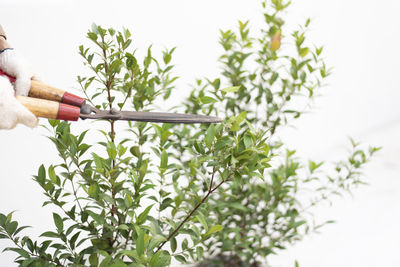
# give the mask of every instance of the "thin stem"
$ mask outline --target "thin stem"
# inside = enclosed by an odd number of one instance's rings
[[[115,73],[109,75],[109,66],[107,60],[107,49],[104,47],[102,47],[104,59],[104,67],[106,79],[106,89],[108,97],[108,101],[110,110],[114,107],[112,105],[112,101],[111,88],[115,77]],[[112,199],[116,202],[116,193],[113,185],[115,178],[113,174],[116,167],[116,163],[115,159],[111,159],[111,163],[110,178]],[[116,205],[112,203],[111,211],[111,215],[113,218],[116,214],[118,220],[117,225],[121,225],[121,218],[118,212]],[[110,134],[111,141],[115,146],[115,128],[114,121],[110,120],[110,125],[111,129]],[[117,239],[119,235],[119,230],[117,230],[114,238],[109,240],[110,245],[113,246]],[[102,43],[105,44],[104,40],[104,36],[102,36]]]
[[[77,203],[82,214],[83,210],[79,201],[77,194],[77,190],[75,189],[74,182],[73,183],[72,179],[73,178],[69,179],[72,185],[73,193],[75,200]],[[69,166],[65,157],[63,157],[64,163],[68,173],[69,175],[71,172],[69,168]],[[70,152],[71,151],[67,149],[67,151],[71,154],[69,155],[74,155]]]
[[[210,183],[209,191],[212,189],[213,185],[214,178],[215,172],[215,168],[214,166],[213,171]]]
[[[75,199],[78,204],[79,208],[82,214],[83,210],[80,203],[78,199],[77,193],[77,189],[76,191],[74,184],[72,180],[70,180],[71,182],[72,187]]]
[[[132,89],[132,87],[130,87],[124,100],[120,108],[120,112],[122,110],[126,102],[131,95]]]
[[[46,261],[51,262],[57,265],[58,266],[66,267],[67,266],[63,265],[58,261],[53,260],[48,258],[44,256],[39,255],[32,253],[31,252],[26,250],[20,245],[19,244],[12,236],[7,233],[6,233],[8,237],[19,249],[23,250],[29,254],[29,255],[42,259]]]
[[[175,236],[175,235],[180,229],[192,216],[198,209],[208,198],[212,193],[220,187],[223,183],[227,181],[231,178],[233,174],[231,174],[226,180],[222,180],[215,188],[211,189],[211,186],[209,189],[207,193],[203,198],[193,209],[185,218],[173,232],[168,236],[167,240],[160,244],[160,245],[156,251],[156,252],[160,250],[166,243],[170,241],[171,238]],[[212,179],[213,179],[215,171],[213,171]]]
[[[83,85],[80,83],[81,89],[84,94],[85,94],[87,102],[88,100],[89,102],[92,106],[96,106],[95,105],[92,101],[88,94],[87,93],[87,92]]]

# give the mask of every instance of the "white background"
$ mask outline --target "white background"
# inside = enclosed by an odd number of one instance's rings
[[[400,182],[398,176],[400,118],[399,106],[400,94],[399,85],[400,59],[398,49],[400,45],[400,2],[396,0],[334,0],[303,0],[294,2],[288,14],[289,23],[302,23],[307,16],[313,18],[312,29],[309,35],[314,43],[326,45],[325,56],[330,66],[335,67],[322,96],[315,102],[313,113],[306,115],[296,124],[296,128],[286,131],[282,137],[302,155],[320,160],[333,159],[335,155],[345,155],[348,135],[364,143],[385,147],[364,172],[370,185],[356,190],[353,198],[338,199],[332,207],[321,208],[318,212],[319,218],[333,218],[338,222],[325,228],[320,235],[314,235],[272,258],[272,266],[293,266],[295,258],[304,267],[320,267],[349,266],[353,267],[400,266],[399,251],[400,230],[399,225]],[[117,29],[123,26],[133,31],[134,46],[143,52],[149,44],[154,44],[155,50],[178,46],[173,60],[176,65],[175,73],[182,77],[177,84],[184,94],[196,77],[213,77],[218,69],[216,61],[221,51],[218,44],[218,30],[236,27],[238,19],[243,20],[251,19],[251,27],[258,28],[262,20],[259,0],[212,0],[195,1],[191,0],[111,1],[29,1],[3,0],[0,4],[0,22],[8,34],[9,40],[42,75],[48,83],[74,91],[77,86],[76,77],[84,71],[78,52],[78,45],[86,42],[85,35],[92,22]],[[46,130],[39,128],[33,130],[20,126],[12,131],[0,131],[0,212],[5,213],[16,209],[15,217],[23,224],[33,226],[29,233],[36,235],[52,226],[51,209],[40,207],[44,198],[39,187],[31,178],[41,164],[49,165],[58,155],[50,142],[45,136]],[[0,254],[0,267],[13,266],[14,253]],[[7,245],[2,239],[0,249]]]

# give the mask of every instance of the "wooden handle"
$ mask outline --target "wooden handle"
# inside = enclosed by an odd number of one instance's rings
[[[58,102],[62,102],[62,101],[65,91],[45,84],[38,81],[32,80],[31,81],[31,87],[29,92],[29,96],[35,98],[45,99]]]
[[[63,103],[75,106],[81,107],[85,103],[85,99],[69,93],[65,91],[45,84],[35,80],[31,80],[31,87],[29,93],[29,97],[44,99]],[[14,83],[16,79],[1,70],[0,71],[0,76],[5,76],[9,79],[11,83]]]
[[[72,121],[77,121],[80,116],[80,108],[78,107],[65,104],[53,101],[35,98],[20,96],[16,96],[17,100],[32,112],[35,116],[43,118],[63,120]]]
[[[17,100],[32,112],[35,116],[43,118],[53,119],[57,119],[59,107],[59,103],[57,102],[46,100],[28,97],[20,96],[16,96]]]
[[[59,102],[71,105],[80,107],[85,103],[85,99],[84,99],[73,94],[71,94],[65,91],[45,84],[38,81],[32,80],[31,83],[31,87],[29,92],[29,96],[31,97],[50,100]]]

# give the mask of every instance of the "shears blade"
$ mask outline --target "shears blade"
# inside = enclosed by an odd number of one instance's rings
[[[114,120],[137,121],[147,122],[162,123],[172,123],[176,124],[179,123],[183,124],[204,123],[220,123],[222,119],[212,116],[201,115],[193,114],[169,113],[163,112],[146,112],[124,111],[112,110],[110,111],[100,110],[91,106],[89,114],[82,113],[84,108],[81,109],[80,119],[97,119]]]

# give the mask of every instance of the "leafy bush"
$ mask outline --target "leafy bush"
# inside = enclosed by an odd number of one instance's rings
[[[41,166],[34,179],[43,189],[48,199],[43,205],[54,205],[59,209],[53,213],[55,229],[41,234],[43,241],[35,241],[28,236],[19,236],[24,227],[19,227],[17,222],[12,220],[12,214],[0,214],[0,238],[10,239],[16,246],[5,249],[17,252],[19,256],[16,261],[25,266],[169,266],[171,259],[170,250],[174,251],[177,236],[188,232],[196,242],[205,241],[214,233],[222,229],[220,225],[205,227],[191,221],[198,207],[223,184],[245,175],[252,176],[248,172],[248,166],[252,165],[252,170],[261,172],[268,167],[269,151],[262,134],[253,130],[245,124],[243,114],[231,118],[219,125],[201,125],[202,131],[182,144],[183,152],[187,151],[192,161],[191,174],[187,178],[200,174],[209,177],[208,190],[203,198],[197,200],[197,206],[190,209],[183,195],[172,196],[170,189],[180,187],[182,168],[170,155],[176,140],[172,124],[157,125],[143,122],[118,124],[109,120],[109,130],[105,130],[103,122],[98,122],[98,131],[103,139],[99,142],[90,142],[86,136],[94,126],[86,123],[86,130],[74,130],[69,122],[49,121],[50,139],[59,151],[59,163],[47,167]],[[153,58],[150,47],[142,63],[128,49],[131,42],[129,31],[119,32],[94,25],[87,37],[94,42],[96,50],[80,47],[80,53],[93,73],[92,77],[77,77],[89,102],[99,108],[149,110],[157,97],[169,98],[175,78],[171,76],[171,56],[174,49],[163,52],[162,63]],[[232,164],[229,157],[241,157],[251,159]],[[252,137],[252,144],[244,146],[243,136]],[[190,231],[182,226],[189,221],[193,224]],[[118,134],[125,129],[129,134]],[[169,248],[163,247],[168,242]]]
[[[289,37],[285,36],[281,14],[289,4],[279,0],[263,2],[265,26],[258,37],[253,37],[247,22],[239,22],[239,31],[221,31],[220,42],[225,52],[220,58],[223,70],[219,78],[198,80],[189,97],[182,102],[186,112],[219,116],[226,119],[221,124],[201,125],[179,125],[130,122],[97,121],[92,124],[84,122],[78,130],[71,123],[49,120],[49,138],[58,150],[58,160],[53,165],[40,167],[34,179],[41,187],[48,200],[43,204],[55,206],[53,215],[55,228],[45,232],[36,240],[21,233],[24,228],[12,219],[12,213],[0,215],[0,238],[11,240],[14,245],[5,249],[18,253],[16,262],[23,266],[148,266],[155,267],[170,266],[172,258],[183,263],[195,261],[201,266],[257,266],[274,253],[324,225],[315,223],[310,208],[335,195],[351,190],[360,183],[360,169],[377,149],[363,150],[353,141],[353,151],[347,160],[337,164],[330,170],[322,171],[325,163],[313,161],[306,162],[280,140],[277,133],[292,120],[300,117],[304,110],[297,108],[299,103],[309,102],[330,72],[321,58],[322,47],[313,48],[307,44],[305,35],[310,22],[309,20]],[[114,109],[153,110],[155,102],[161,103],[172,95],[176,78],[172,73],[171,59],[174,49],[164,51],[160,60],[153,56],[151,46],[141,61],[130,47],[132,40],[129,30],[118,31],[94,25],[88,35],[94,46],[90,48],[80,47],[79,52],[93,76],[77,78],[89,103],[101,109]]]
[[[238,30],[220,31],[220,43],[224,51],[219,60],[223,70],[216,78],[199,80],[184,104],[187,112],[229,117],[238,114],[246,114],[246,121],[257,131],[263,132],[268,144],[272,167],[263,173],[258,173],[246,178],[236,179],[231,183],[225,184],[218,189],[218,194],[213,194],[201,212],[198,219],[206,226],[215,224],[222,225],[224,230],[219,232],[210,239],[202,241],[206,252],[205,257],[198,266],[258,266],[263,263],[267,263],[268,256],[275,253],[320,228],[331,221],[317,223],[312,212],[313,207],[351,190],[362,183],[360,170],[378,149],[373,147],[365,149],[351,139],[351,152],[347,159],[341,160],[337,163],[327,163],[302,159],[296,156],[296,151],[287,146],[279,137],[279,131],[301,116],[321,89],[330,71],[322,57],[323,47],[310,45],[305,37],[310,24],[310,18],[290,34],[286,34],[283,17],[290,3],[286,1],[273,0],[263,2],[265,24],[259,34],[254,34],[249,27],[249,21],[239,21]],[[202,178],[200,174],[188,187],[181,187],[177,189],[189,199],[197,199],[203,192],[189,189],[197,183],[201,189]],[[189,158],[185,163],[185,148],[177,143],[176,159],[181,159],[182,169],[189,169],[192,163]],[[182,140],[200,134],[202,130],[191,126],[185,126],[181,131]],[[249,147],[253,146],[253,138],[246,134],[242,137],[244,145]],[[181,254],[186,260],[193,253],[190,249],[183,249]],[[230,157],[232,164],[248,159],[241,157]],[[253,172],[250,166],[248,172]]]

